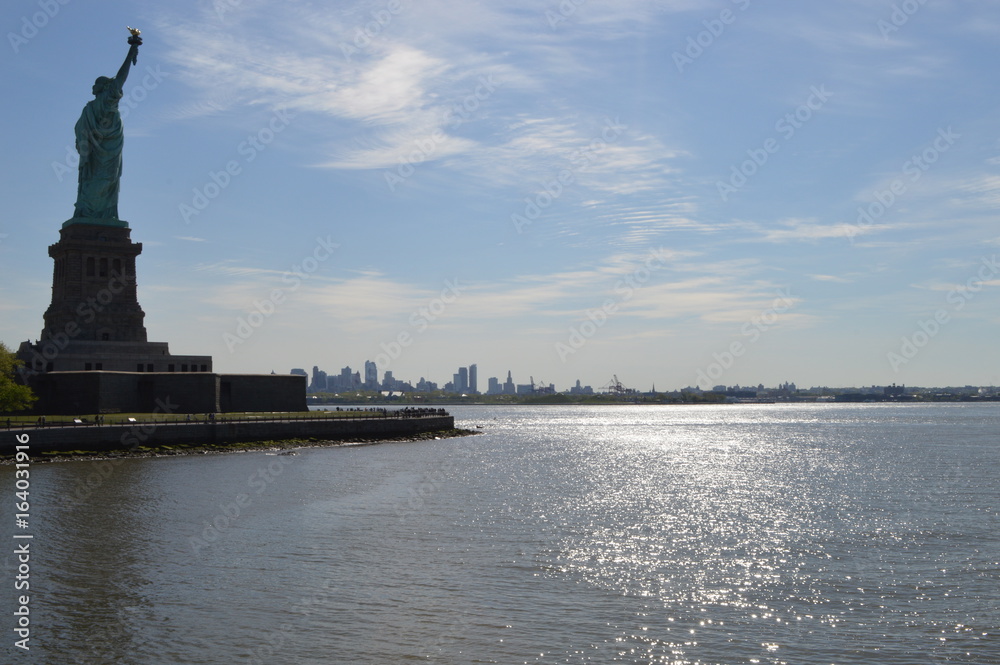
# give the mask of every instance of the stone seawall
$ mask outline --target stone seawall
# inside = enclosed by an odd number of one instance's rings
[[[104,452],[163,446],[206,446],[293,439],[306,439],[338,441],[357,439],[402,438],[427,432],[454,429],[454,417],[449,415],[410,417],[309,419],[282,421],[191,423],[160,423],[74,427],[53,427],[0,430],[0,456],[14,456],[18,435],[27,434],[31,456],[46,452],[68,452],[73,451]]]

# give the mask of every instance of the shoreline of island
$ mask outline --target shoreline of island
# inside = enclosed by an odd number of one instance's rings
[[[172,454],[192,452],[222,452],[284,446],[336,445],[443,438],[474,432],[455,428],[454,417],[446,413],[423,415],[378,416],[366,418],[319,418],[276,420],[245,420],[221,419],[198,422],[140,422],[110,425],[23,427],[6,430],[0,438],[0,457],[9,462],[18,452],[28,452],[32,459],[50,459],[57,456],[74,458],[120,456],[148,456],[153,453]]]
[[[481,431],[456,428],[448,430],[431,431],[413,435],[383,438],[336,440],[289,439],[238,443],[223,445],[186,445],[126,450],[88,451],[82,450],[46,453],[31,457],[31,463],[56,463],[74,461],[116,461],[129,459],[160,458],[199,455],[225,455],[260,452],[282,455],[294,455],[300,450],[318,448],[347,448],[364,447],[385,444],[396,444],[472,436],[483,433]],[[14,456],[0,457],[0,466],[14,465],[16,461]]]

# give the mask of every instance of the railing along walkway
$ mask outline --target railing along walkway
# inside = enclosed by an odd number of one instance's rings
[[[71,428],[80,427],[161,425],[166,424],[182,425],[189,424],[247,423],[313,421],[340,421],[344,420],[437,417],[449,415],[445,409],[421,408],[408,408],[392,410],[382,409],[338,409],[334,411],[291,412],[278,414],[257,415],[251,412],[243,413],[227,413],[189,414],[184,417],[166,414],[159,418],[145,418],[109,416],[102,415],[61,420],[49,421],[43,415],[33,422],[21,420],[0,419],[0,425],[5,425],[7,429]]]

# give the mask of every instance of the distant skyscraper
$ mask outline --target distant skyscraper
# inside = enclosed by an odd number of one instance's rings
[[[365,361],[365,368],[364,387],[370,390],[374,390],[378,389],[378,379],[376,362],[371,361]]]
[[[497,377],[490,377],[488,380],[488,389],[487,394],[492,395],[502,394],[502,388]]]
[[[512,379],[511,371],[509,369],[507,378],[503,388],[503,393],[511,395],[516,394],[516,388],[514,383]]]
[[[471,364],[468,369],[468,386],[470,394],[478,394],[478,377],[477,379],[478,369],[476,364]]]
[[[309,392],[324,392],[328,390],[327,381],[327,374],[314,365],[312,373],[312,382],[309,388]]]
[[[456,392],[465,393],[469,392],[469,370],[465,367],[460,367],[458,370],[456,385]]]

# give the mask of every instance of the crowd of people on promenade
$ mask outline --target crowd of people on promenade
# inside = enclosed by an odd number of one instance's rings
[[[379,414],[383,417],[415,417],[438,416],[447,416],[448,414],[446,410],[442,408],[437,409],[425,407],[418,408],[408,407],[391,411],[383,407],[372,407],[343,409],[337,406],[336,412],[357,412],[374,413]]]

